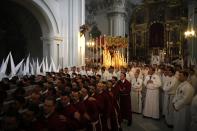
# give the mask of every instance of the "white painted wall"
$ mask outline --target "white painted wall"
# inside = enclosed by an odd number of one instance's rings
[[[69,66],[80,65],[84,64],[85,54],[84,56],[85,50],[85,41],[84,39],[79,37],[79,27],[85,23],[85,0],[36,0],[28,1],[30,0],[25,0],[21,2],[21,0],[16,0],[16,2],[24,6],[32,12],[32,13],[37,19],[40,25],[42,30],[42,34],[41,39],[43,42],[43,56],[51,57],[53,58],[56,65],[61,65],[62,67]]]

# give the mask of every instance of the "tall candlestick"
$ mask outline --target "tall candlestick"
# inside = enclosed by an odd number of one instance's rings
[[[95,41],[96,47],[96,65],[98,65],[98,52],[99,54],[98,49],[98,38],[96,38],[96,43]]]

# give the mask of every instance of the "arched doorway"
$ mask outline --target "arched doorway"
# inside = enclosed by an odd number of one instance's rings
[[[35,57],[42,58],[43,56],[43,46],[42,42],[40,38],[42,34],[41,28],[39,23],[31,12],[22,6],[18,4],[8,0],[9,1],[5,1],[1,2],[0,9],[0,18],[1,16],[0,23],[0,60],[1,60],[6,57],[7,54],[11,51],[13,55],[14,59],[17,63],[23,58],[29,54],[34,58]]]
[[[11,29],[15,31],[10,31],[12,35],[10,37],[8,41],[12,41],[10,45],[5,44],[4,46],[8,46],[6,51],[3,52],[5,53],[0,54],[0,61],[8,53],[6,52],[12,51],[14,56],[14,57],[18,55],[18,57],[13,59],[17,59],[16,61],[22,60],[19,58],[23,58],[29,54],[34,58],[40,58],[40,59],[46,56],[49,57],[47,58],[52,57],[56,64],[57,54],[57,48],[55,44],[55,37],[59,32],[57,23],[53,13],[44,1],[36,1],[22,0],[24,1],[18,0],[8,0],[1,2],[1,13],[4,19],[1,19],[2,23],[7,23],[8,27],[7,30]],[[0,30],[0,39],[5,39],[3,38],[2,38],[5,31],[4,32],[4,28]],[[10,40],[13,35],[16,39],[17,37],[17,42],[13,42],[16,40]],[[7,19],[10,22],[6,22]],[[3,46],[1,49],[5,49]],[[6,20],[5,18],[5,16],[7,16]],[[9,27],[11,24],[12,28],[10,27]],[[14,43],[17,43],[17,44],[14,45]]]

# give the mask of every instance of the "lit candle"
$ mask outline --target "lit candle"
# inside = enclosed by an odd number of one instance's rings
[[[98,52],[99,54],[98,49],[98,39],[97,37],[95,41],[96,47],[96,65],[98,65]]]

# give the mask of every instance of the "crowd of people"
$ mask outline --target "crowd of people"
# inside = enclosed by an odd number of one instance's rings
[[[122,131],[122,121],[127,121],[127,126],[131,126],[133,121],[132,118],[132,113],[142,114],[142,116],[157,120],[165,118],[165,122],[167,126],[172,127],[174,131],[184,131],[188,130],[193,131],[197,131],[197,73],[194,67],[182,70],[181,66],[163,65],[146,65],[138,63],[130,64],[127,68],[115,69],[112,67],[107,68],[103,67],[89,67],[87,66],[67,68],[61,69],[58,73],[52,72],[48,72],[44,75],[26,75],[21,77],[15,76],[10,79],[4,77],[0,83],[0,129],[3,131]]]

